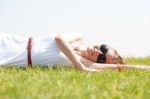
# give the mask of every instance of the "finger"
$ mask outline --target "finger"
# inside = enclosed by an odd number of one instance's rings
[[[95,49],[99,49],[101,47],[97,45],[94,46]]]

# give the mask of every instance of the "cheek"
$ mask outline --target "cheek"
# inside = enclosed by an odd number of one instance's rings
[[[107,63],[113,63],[113,61],[114,57],[110,55],[107,55],[106,57],[107,61],[106,59]]]
[[[110,49],[106,55],[106,62],[111,63],[113,63],[114,58],[115,54],[114,56],[114,51]]]

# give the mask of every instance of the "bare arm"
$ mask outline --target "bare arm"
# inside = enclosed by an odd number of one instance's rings
[[[55,40],[58,46],[62,51],[70,60],[75,66],[81,70],[88,71],[99,71],[96,69],[94,69],[86,67],[84,65],[80,60],[78,57],[78,56],[71,46],[70,43],[74,42],[72,41],[74,40],[78,40],[78,39],[77,35],[75,38],[75,36],[71,38],[73,39],[66,39],[64,35],[60,34],[58,34],[55,38]]]
[[[86,65],[84,66],[88,66],[87,67],[101,70],[110,69],[115,70],[119,70],[120,72],[120,69],[128,69],[143,70],[150,70],[150,66],[142,65],[138,65],[124,64],[104,64],[96,63],[92,61],[88,60],[84,58],[81,58],[82,63]]]

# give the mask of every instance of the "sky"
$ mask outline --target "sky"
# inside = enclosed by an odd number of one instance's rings
[[[150,31],[150,0],[0,0],[0,32],[7,33],[23,35],[27,36],[28,35],[38,36],[50,34],[63,33],[82,33],[86,41],[87,45],[97,42],[101,44],[103,43],[108,45],[117,49],[119,53],[123,56],[128,56],[141,57],[150,56],[150,35],[149,37]]]

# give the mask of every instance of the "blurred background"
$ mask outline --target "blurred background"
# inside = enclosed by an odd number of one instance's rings
[[[150,35],[149,37],[150,31],[150,0],[0,0],[0,32],[6,33],[17,34],[26,36],[30,35],[34,36],[38,36],[50,34],[63,33],[61,32],[70,33],[81,33],[85,36],[86,44],[88,45],[95,42],[104,43],[109,45],[117,49],[119,53],[123,56],[127,56],[142,57],[150,56]]]

